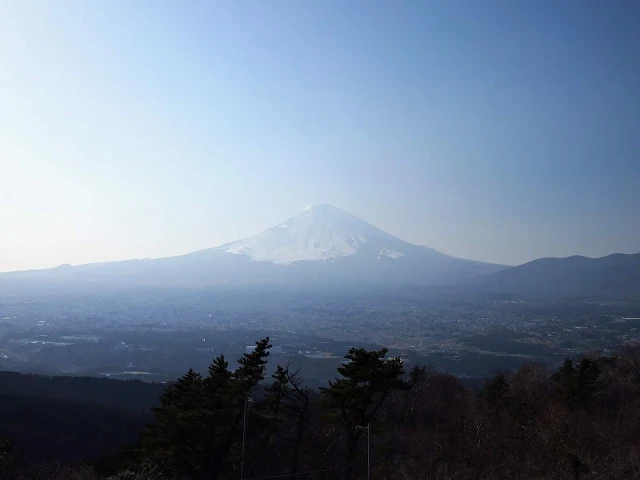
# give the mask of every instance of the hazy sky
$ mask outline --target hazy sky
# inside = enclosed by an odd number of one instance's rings
[[[259,232],[316,203],[333,203],[404,239],[465,258],[513,264],[543,256],[590,255],[640,251],[640,2],[631,1],[516,1],[232,0],[216,2],[144,0],[0,0],[0,271],[129,258],[167,256],[213,246]]]

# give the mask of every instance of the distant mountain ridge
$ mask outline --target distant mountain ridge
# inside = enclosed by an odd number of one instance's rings
[[[18,293],[45,288],[52,292],[93,289],[144,287],[183,288],[221,286],[241,287],[271,285],[289,287],[316,288],[426,286],[448,286],[463,285],[470,290],[534,297],[584,296],[595,295],[640,295],[640,254],[615,254],[600,258],[575,256],[564,258],[543,258],[515,267],[508,267],[452,257],[431,248],[415,245],[398,238],[337,207],[330,205],[316,205],[286,221],[252,237],[180,256],[89,264],[77,266],[65,265],[50,269],[15,272],[0,274],[0,293]]]
[[[495,291],[536,296],[560,296],[609,295],[640,295],[640,254],[618,254],[597,258],[592,258],[581,256],[573,256],[562,258],[542,258],[486,276],[479,280],[487,287]]]
[[[451,285],[503,270],[504,266],[456,258],[427,247],[414,245],[398,238],[337,207],[329,205],[317,205],[288,220],[253,237],[184,255],[157,259],[132,260],[72,266],[64,265],[52,269],[0,274],[0,288],[17,288],[36,283],[59,288],[67,286],[81,287],[107,285],[166,286],[194,287],[220,285],[260,285],[264,284],[322,286],[353,285]]]

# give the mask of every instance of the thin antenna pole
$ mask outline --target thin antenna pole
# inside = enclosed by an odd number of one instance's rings
[[[243,480],[244,478],[244,457],[245,449],[246,429],[247,407],[247,403],[248,397],[245,395],[244,407],[243,424],[242,444],[241,457],[241,466],[240,479]]]
[[[367,480],[370,480],[370,423],[368,423],[367,426],[367,433],[368,437],[367,442]]]
[[[370,480],[370,423],[368,423],[366,427],[364,426],[357,426],[354,428],[358,429],[365,430],[367,431],[367,480]]]

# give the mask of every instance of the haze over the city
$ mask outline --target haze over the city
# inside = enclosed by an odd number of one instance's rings
[[[21,2],[0,0],[0,271],[181,254],[255,235],[318,203],[335,204],[396,237],[459,257],[513,266],[543,256],[593,255],[640,252],[640,9],[636,2],[433,2],[401,4],[381,1],[263,2]]]

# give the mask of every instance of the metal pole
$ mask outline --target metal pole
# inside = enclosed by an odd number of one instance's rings
[[[243,480],[244,478],[244,456],[245,448],[246,428],[247,406],[247,396],[245,395],[244,407],[243,424],[242,444],[241,457],[241,468],[240,479]]]
[[[367,464],[368,462],[367,469],[367,480],[370,480],[370,423],[368,423],[367,426],[367,432],[368,436],[367,445]]]
[[[355,427],[356,429],[365,430],[366,428],[367,434],[367,480],[370,480],[370,423],[368,423],[366,427],[364,426],[357,426]]]

